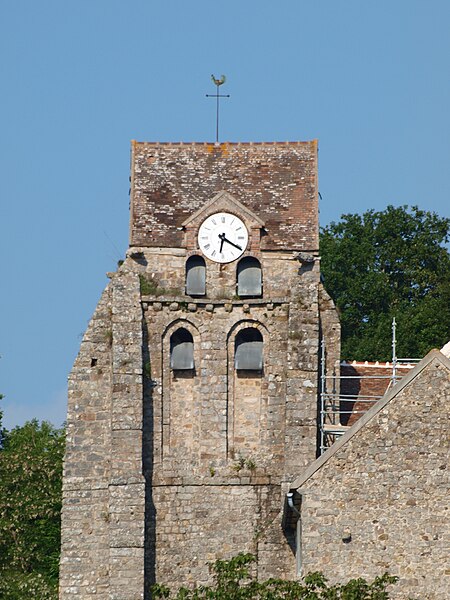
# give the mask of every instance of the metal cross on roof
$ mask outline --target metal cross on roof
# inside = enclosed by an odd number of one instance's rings
[[[211,74],[211,78],[216,87],[216,94],[212,95],[213,94],[206,94],[206,97],[211,97],[216,98],[216,144],[219,140],[219,98],[225,97],[229,98],[230,96],[229,94],[225,95],[219,94],[219,87],[225,83],[226,79],[225,75],[221,75],[221,79],[217,79]]]

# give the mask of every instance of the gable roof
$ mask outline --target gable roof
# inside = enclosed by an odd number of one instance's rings
[[[264,227],[264,221],[257,216],[254,212],[249,209],[227,191],[222,190],[213,197],[184,221],[181,226],[185,227],[194,222],[200,217],[206,217],[209,213],[218,211],[219,210],[234,210],[238,213],[245,216],[250,222],[252,221],[261,227]]]
[[[414,381],[431,362],[436,361],[442,364],[450,373],[450,360],[438,350],[435,349],[429,352],[412,371],[401,380],[396,386],[392,388],[370,409],[337,441],[323,454],[310,465],[291,485],[291,490],[296,490],[302,486],[310,478],[352,438],[358,432],[403,390],[407,386]]]

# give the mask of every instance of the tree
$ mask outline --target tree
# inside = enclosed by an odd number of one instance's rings
[[[271,579],[261,582],[256,581],[251,572],[251,563],[255,562],[255,556],[241,553],[229,560],[217,560],[212,566],[214,581],[213,586],[200,586],[190,589],[182,587],[176,592],[172,593],[169,588],[163,585],[154,585],[152,592],[152,597],[170,600],[282,600],[290,599],[301,600],[388,600],[389,596],[387,587],[398,579],[387,574],[376,578],[371,584],[363,579],[350,580],[347,584],[329,586],[325,577],[319,573],[313,573],[306,576],[302,582]]]
[[[62,462],[64,447],[64,432],[43,421],[40,425],[36,419],[10,431],[4,431],[3,447],[0,451],[0,597],[5,600],[21,600],[25,598],[39,598],[39,600],[52,600],[57,598],[59,552],[60,548],[60,521],[62,474]]]
[[[388,360],[392,357],[391,342],[391,323],[394,316],[397,323],[398,356],[420,358],[434,347],[440,347],[450,339],[450,255],[444,244],[449,241],[450,220],[415,207],[389,207],[380,213],[370,209],[362,215],[350,214],[343,215],[338,223],[333,222],[321,231],[320,248],[322,259],[321,265],[325,287],[334,300],[340,314],[342,330],[342,357],[346,359],[367,360]]]
[[[0,449],[2,448],[3,432],[3,426],[2,422],[3,416],[3,412],[0,408]],[[2,395],[4,394],[0,394],[0,400],[2,400],[4,396]]]

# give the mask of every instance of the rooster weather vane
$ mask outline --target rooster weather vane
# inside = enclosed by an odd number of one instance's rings
[[[229,94],[223,95],[225,94],[219,94],[219,87],[225,83],[226,79],[225,75],[221,75],[221,79],[216,79],[214,75],[211,75],[211,79],[216,86],[216,94],[206,94],[206,97],[211,97],[216,98],[216,145],[219,141],[219,98],[229,98],[230,96]]]

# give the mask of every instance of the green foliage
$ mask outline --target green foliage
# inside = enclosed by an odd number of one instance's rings
[[[113,343],[113,333],[112,329],[106,329],[104,333],[106,343],[111,347]]]
[[[247,469],[253,472],[256,468],[256,464],[254,460],[249,457],[248,458],[244,458],[241,454],[239,454],[237,459],[231,466],[231,467],[234,471],[239,472],[243,469]]]
[[[156,282],[152,279],[144,275],[139,275],[140,284],[140,288],[141,294],[145,296],[150,295],[160,296],[160,291]]]
[[[243,469],[245,468],[245,458],[241,455],[239,453],[237,460],[233,463],[231,467],[234,471],[238,472]]]
[[[1,449],[2,435],[2,430],[3,432],[2,425],[3,412],[0,408],[0,447]],[[0,400],[2,400],[4,396],[2,395],[4,394],[0,394]]]
[[[57,598],[58,570],[60,546],[60,524],[62,469],[62,461],[64,449],[64,432],[45,422],[39,423],[34,420],[4,433],[3,447],[0,451],[0,598],[7,600],[21,600],[27,598],[39,598],[39,600],[52,600]]]
[[[250,458],[248,458],[245,463],[245,465],[250,471],[254,471],[256,468],[256,464],[254,460]]]
[[[141,295],[146,296],[180,296],[182,291],[178,288],[165,288],[159,285],[159,282],[154,279],[146,274],[139,275],[140,285],[140,289]]]
[[[342,331],[342,357],[347,359],[366,360],[389,360],[391,356],[391,325],[393,316],[397,322],[398,356],[420,358],[434,347],[440,347],[450,339],[450,255],[444,244],[449,241],[450,220],[417,208],[388,206],[383,212],[367,211],[363,215],[347,214],[342,216],[341,220],[322,229],[320,243],[322,260],[321,267],[326,288],[334,300],[340,312]]]
[[[150,380],[152,375],[151,372],[151,365],[150,361],[146,361],[143,366],[143,372],[145,377]]]
[[[288,581],[277,579],[271,579],[261,582],[256,581],[252,567],[255,560],[254,555],[241,553],[230,560],[218,560],[212,566],[214,581],[213,586],[199,586],[193,589],[181,588],[176,592],[172,593],[168,587],[160,584],[153,586],[152,597],[170,600],[283,600],[291,599],[296,600],[389,600],[389,595],[386,587],[396,582],[397,578],[386,574],[376,578],[371,584],[363,579],[350,580],[347,584],[328,586],[327,579],[320,573],[310,573],[301,581]]]

